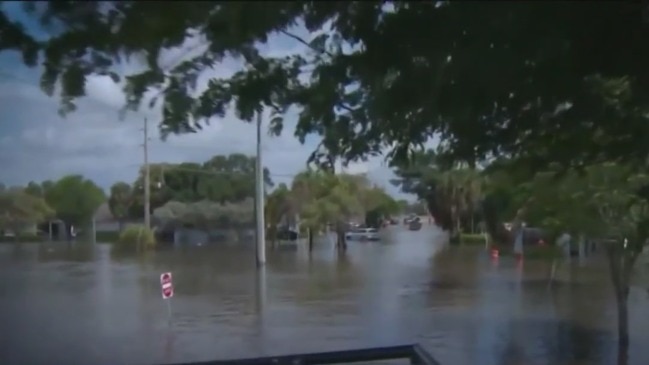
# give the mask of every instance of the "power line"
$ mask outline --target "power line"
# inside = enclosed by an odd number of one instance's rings
[[[170,145],[159,139],[149,140],[149,142],[153,142],[153,147],[168,147],[178,149],[193,149],[210,151],[208,147],[185,145],[187,146]],[[3,77],[17,81],[22,84],[42,91],[41,87],[33,82],[6,72],[0,70],[0,77]],[[89,101],[97,105],[108,108],[119,114],[122,110],[97,99],[91,98],[84,98],[85,101]],[[137,144],[121,146],[123,148],[140,148],[142,144],[136,143]],[[136,111],[128,110],[131,112],[144,118],[143,111]],[[263,144],[262,146],[265,151],[269,149],[268,144]]]
[[[160,140],[152,140],[146,136],[146,147],[147,161],[148,159],[148,149],[151,147],[150,142],[155,142],[154,147],[165,147],[169,148],[205,150],[207,152],[212,152],[208,147],[190,146],[171,146]],[[41,89],[38,85],[34,85],[32,82],[8,73],[0,71],[0,77],[4,77],[15,80],[21,83],[34,88]],[[221,174],[232,175],[232,172],[223,172],[199,170],[195,170],[184,168],[174,167],[174,169],[191,172],[207,174],[214,174],[216,175]],[[119,113],[119,109],[93,98],[88,98],[84,100],[90,100],[94,103],[112,109]],[[278,177],[293,178],[300,173],[286,174],[270,173],[270,177]],[[132,145],[122,146],[122,148],[137,148],[144,147],[143,144],[136,144]],[[262,144],[263,150],[267,150],[268,146]],[[136,114],[141,114],[141,111],[135,111]],[[138,164],[128,165],[131,166],[141,166]]]
[[[176,165],[172,163],[149,163],[149,166],[154,165],[160,165],[162,172],[173,170],[189,172],[212,175],[241,175],[248,176],[254,173],[252,171],[248,173],[240,172],[216,171],[210,170],[194,169],[185,167],[181,167]],[[301,173],[286,174],[270,173],[268,175],[272,177],[290,177],[294,178]],[[142,167],[142,164],[129,164],[128,167]]]

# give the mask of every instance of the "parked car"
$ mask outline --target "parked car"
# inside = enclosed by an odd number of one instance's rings
[[[377,229],[373,228],[356,228],[347,232],[345,236],[347,240],[372,241],[376,241],[380,240]]]
[[[408,229],[412,231],[417,231],[421,229],[422,228],[422,224],[419,218],[412,220],[408,223]]]
[[[413,221],[418,221],[420,220],[419,216],[418,216],[414,214],[409,214],[408,216],[404,217],[403,222],[404,225],[408,225]]]

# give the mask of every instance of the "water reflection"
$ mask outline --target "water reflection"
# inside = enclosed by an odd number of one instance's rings
[[[311,255],[306,250],[269,252],[267,267],[256,271],[253,248],[204,246],[162,251],[138,257],[116,253],[107,245],[69,244],[47,245],[0,245],[0,357],[1,364],[91,363],[95,364],[183,362],[304,351],[318,351],[419,341],[444,364],[611,364],[616,362],[615,325],[615,305],[604,269],[596,264],[566,269],[563,282],[548,287],[549,265],[531,260],[521,265],[503,256],[495,264],[483,249],[444,247],[439,232],[429,229],[413,232],[394,226],[382,243],[351,243],[346,253],[339,253],[327,244],[319,244]],[[643,347],[649,325],[647,298],[636,293],[631,301],[633,319],[630,364],[647,364],[649,353]],[[169,321],[166,304],[161,298],[159,276],[164,271],[173,271],[176,296],[171,301],[173,318]]]
[[[53,243],[46,242],[36,245],[37,254],[37,260],[42,263],[59,262],[86,262],[94,260],[95,248],[92,244],[82,243],[67,243],[59,242]]]

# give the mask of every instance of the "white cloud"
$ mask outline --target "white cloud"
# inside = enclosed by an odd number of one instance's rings
[[[109,76],[92,76],[87,79],[86,88],[87,97],[117,110],[118,109],[124,106],[125,99],[122,90],[122,84],[115,83]]]
[[[79,173],[91,178],[106,187],[118,180],[133,181],[142,162],[143,122],[145,115],[150,122],[151,137],[150,148],[150,162],[204,161],[214,155],[239,152],[251,155],[256,153],[256,125],[243,122],[231,115],[219,120],[215,119],[199,133],[179,136],[170,136],[166,142],[159,141],[157,129],[158,110],[143,109],[140,113],[129,113],[123,121],[118,120],[118,110],[123,106],[124,98],[121,85],[113,82],[110,78],[97,76],[87,81],[88,96],[78,101],[78,110],[63,119],[57,115],[58,99],[47,97],[37,86],[10,80],[0,83],[0,107],[4,112],[0,127],[0,161],[3,171],[0,180],[10,184],[23,184],[30,180],[55,179],[70,173]],[[277,137],[263,136],[264,165],[269,167],[276,182],[290,182],[292,176],[304,169],[307,158],[315,146],[312,137],[303,147],[293,135],[297,116],[288,114],[283,135]],[[345,171],[366,174],[375,182],[386,187],[392,194],[399,191],[388,183],[393,174],[382,162],[382,158],[374,158],[367,162],[351,164]],[[161,55],[165,62],[178,62],[200,50],[199,41],[193,39],[194,47],[190,43]],[[285,37],[274,42],[264,51],[278,55],[294,52],[304,48],[299,42]],[[240,65],[233,61],[227,61],[198,81],[204,87],[210,77],[226,76],[236,71]],[[135,65],[125,65],[124,71],[137,69]],[[281,44],[273,48],[272,44]]]

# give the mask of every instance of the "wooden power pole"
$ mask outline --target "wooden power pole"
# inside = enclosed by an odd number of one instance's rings
[[[143,142],[143,147],[144,169],[144,224],[147,229],[151,229],[150,214],[150,171],[148,155],[148,142],[149,138],[148,133],[148,122],[146,118],[144,119],[143,134],[144,139]]]

